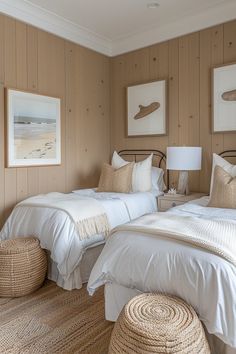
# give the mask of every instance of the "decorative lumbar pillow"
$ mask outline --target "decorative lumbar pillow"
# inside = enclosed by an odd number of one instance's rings
[[[134,165],[132,177],[132,191],[135,192],[144,192],[151,191],[152,187],[151,171],[153,154],[152,153],[149,157],[142,161],[135,163]],[[129,162],[120,157],[116,151],[113,153],[112,162],[112,166],[117,169],[128,164]]]
[[[132,183],[132,175],[134,164],[135,163],[129,163],[124,166],[120,168],[116,169],[110,165],[105,163],[102,168],[102,170],[101,174],[97,191],[100,192],[111,192],[124,193],[128,193],[131,191]]]
[[[211,195],[210,200],[208,206],[211,207],[224,208],[228,208],[235,209],[236,207],[236,177],[233,177],[221,167],[220,166],[216,166],[214,170],[214,178]]]
[[[224,171],[228,172],[231,176],[232,177],[236,177],[236,165],[234,165],[230,163],[226,160],[220,156],[214,153],[213,154],[212,172],[211,177],[210,194],[211,195],[214,182],[214,170],[216,166],[220,166]]]

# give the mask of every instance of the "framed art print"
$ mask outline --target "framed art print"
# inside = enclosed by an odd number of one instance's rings
[[[6,117],[7,139],[7,167],[36,166],[53,165],[57,165],[61,164],[61,136],[60,99],[19,90],[10,89],[6,89]]]
[[[155,81],[127,87],[127,137],[150,136],[167,135],[167,119],[166,117],[167,113],[167,109],[166,80],[158,80],[160,81]]]
[[[236,64],[231,64],[213,68],[212,78],[213,76],[212,93],[212,129],[213,133],[226,132],[231,132],[236,131]]]

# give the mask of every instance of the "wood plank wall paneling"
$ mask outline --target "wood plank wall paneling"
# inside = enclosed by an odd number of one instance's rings
[[[218,153],[224,149],[236,148],[236,134],[211,134],[210,122],[211,118],[211,68],[217,65],[236,61],[236,20],[230,22],[142,49],[115,57],[111,59],[111,153],[114,149],[135,148],[157,148],[165,150],[168,145],[199,145],[203,147],[203,169],[199,172],[192,172],[190,176],[190,188],[194,191],[209,192],[212,151]],[[168,78],[169,133],[166,137],[125,138],[125,89],[127,85],[163,78]],[[171,173],[171,182],[176,181],[177,173]]]
[[[11,18],[0,14],[0,142],[1,146],[0,153],[0,227],[15,204],[28,196],[51,191],[67,192],[80,187],[89,187],[97,185],[101,163],[109,160],[110,149],[110,61],[108,57],[82,47]],[[61,116],[62,122],[62,166],[18,168],[5,168],[4,113],[4,87],[13,87],[53,96],[61,97],[62,112]]]
[[[208,192],[210,179],[211,157],[212,153],[236,147],[236,134],[211,134],[210,126],[211,104],[211,68],[216,65],[236,61],[236,20],[231,22],[118,56],[111,59],[107,57],[8,17],[0,14],[0,198],[0,227],[15,204],[28,196],[55,190],[65,192],[81,187],[96,186],[102,162],[109,161],[110,154],[114,149],[133,148],[158,148],[164,151],[168,145],[201,145],[203,149],[203,167],[201,171],[191,173],[191,190]],[[62,102],[62,165],[53,167],[5,168],[4,115],[4,87],[14,87],[44,94],[61,97]],[[168,96],[169,124],[167,136],[159,137],[125,138],[125,121],[126,107],[125,86],[163,78],[168,79]],[[171,183],[177,180],[177,173],[171,173]]]

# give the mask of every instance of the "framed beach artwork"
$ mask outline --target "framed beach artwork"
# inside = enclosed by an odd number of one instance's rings
[[[127,137],[148,136],[152,136],[167,135],[167,85],[166,80],[161,80],[130,86],[127,87]]]
[[[232,63],[234,64],[225,65],[213,68],[212,77],[212,129],[213,133],[227,132],[231,132],[236,131],[236,63]]]
[[[57,165],[61,164],[61,137],[60,100],[61,99],[13,89],[6,89],[6,117],[7,139],[7,167],[36,166]]]

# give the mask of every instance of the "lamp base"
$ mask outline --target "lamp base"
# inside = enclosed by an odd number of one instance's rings
[[[189,195],[188,178],[188,171],[180,171],[179,174],[178,189],[178,193],[180,194]]]

